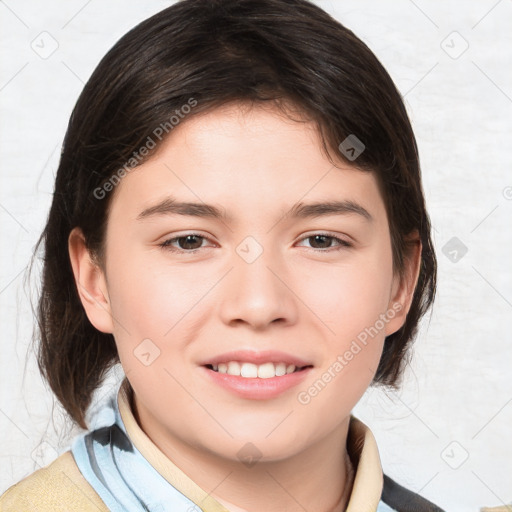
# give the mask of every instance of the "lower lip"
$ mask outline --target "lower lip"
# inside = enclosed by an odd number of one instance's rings
[[[312,368],[309,367],[297,372],[281,376],[264,379],[260,378],[248,378],[219,373],[204,366],[200,369],[206,373],[207,377],[217,384],[239,396],[247,399],[260,400],[270,399],[278,396],[294,386],[296,386],[304,380]]]

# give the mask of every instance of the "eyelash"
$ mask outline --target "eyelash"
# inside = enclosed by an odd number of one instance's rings
[[[172,247],[170,244],[180,239],[184,239],[191,236],[206,240],[209,238],[195,233],[188,233],[177,237],[171,238],[157,245],[161,248],[174,253],[189,254],[193,254],[204,247],[189,250]],[[353,247],[353,245],[349,242],[333,235],[326,233],[319,232],[305,237],[299,240],[299,242],[318,236],[329,238],[338,243],[338,246],[324,249],[308,248],[315,252],[331,252]]]

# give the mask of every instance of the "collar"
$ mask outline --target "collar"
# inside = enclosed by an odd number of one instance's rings
[[[174,487],[205,512],[229,512],[225,507],[213,498],[178,468],[151,440],[139,426],[133,414],[132,389],[126,377],[119,389],[118,398],[119,411],[129,437],[140,452],[157,471]],[[347,441],[347,449],[355,471],[353,486],[346,512],[375,512],[379,504],[383,486],[383,474],[376,441],[370,429],[362,422],[351,415]]]
[[[80,471],[111,512],[187,512],[198,510],[205,512],[229,512],[225,507],[201,488],[172,462],[152,441],[140,427],[133,413],[133,391],[126,377],[118,384],[118,390],[93,417],[88,431],[76,437],[70,448]],[[354,468],[354,481],[346,512],[376,512],[390,509],[380,501],[383,487],[383,475],[376,443],[371,431],[358,419],[351,415],[347,440],[347,450]]]

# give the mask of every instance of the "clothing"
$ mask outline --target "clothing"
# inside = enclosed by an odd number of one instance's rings
[[[132,390],[126,377],[120,384],[117,391],[94,419],[89,431],[76,437],[71,448],[46,467],[37,471],[9,489],[0,498],[0,512],[28,511],[47,512],[92,511],[137,512],[143,511],[160,512],[229,512],[225,507],[202,489],[165,456],[139,426],[133,414]],[[401,487],[383,474],[375,440],[370,430],[360,421],[352,416],[347,441],[347,448],[355,470],[354,484],[346,512],[443,512],[439,508]]]

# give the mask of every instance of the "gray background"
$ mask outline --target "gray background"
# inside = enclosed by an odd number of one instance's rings
[[[362,38],[378,56],[403,93],[419,144],[425,188],[439,261],[439,288],[434,313],[423,323],[401,392],[392,393],[370,388],[354,412],[374,430],[385,472],[413,490],[423,494],[450,511],[476,511],[482,506],[512,503],[512,391],[511,380],[512,246],[511,225],[512,209],[511,136],[512,122],[511,39],[512,1],[348,1],[329,0],[316,2]],[[70,112],[87,78],[106,51],[133,25],[172,3],[168,1],[75,0],[69,1],[0,1],[1,60],[0,77],[1,130],[0,217],[1,234],[0,289],[2,340],[0,347],[0,492],[65,451],[78,430],[70,428],[60,407],[42,382],[32,353],[27,354],[34,322],[30,301],[37,296],[38,265],[31,280],[26,271],[33,247],[44,225],[50,202],[60,149]],[[118,367],[94,399],[99,405],[121,375]]]

